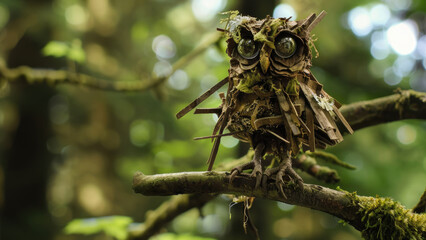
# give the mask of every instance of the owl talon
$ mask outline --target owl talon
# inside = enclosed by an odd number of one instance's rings
[[[259,143],[256,147],[255,149],[255,153],[252,161],[250,162],[236,167],[231,170],[231,174],[229,182],[232,183],[235,177],[241,173],[243,171],[247,169],[252,169],[252,173],[250,175],[251,177],[255,177],[256,179],[255,189],[259,187],[262,179],[263,172],[261,162],[263,155],[263,151],[265,147],[264,143]]]
[[[286,169],[286,173],[292,178],[293,182],[295,182],[299,188],[303,190],[303,179],[295,172],[293,168],[292,169],[291,167]]]
[[[282,195],[285,198],[287,198],[286,193],[285,195],[283,187],[285,183],[284,182],[282,179],[277,179],[275,184],[278,190]]]
[[[284,178],[285,177],[287,177],[299,187],[303,190],[303,179],[296,173],[292,167],[291,160],[289,156],[285,157],[287,158],[282,159],[282,161],[278,167],[266,169],[264,173],[264,177],[262,183],[263,187],[266,188],[268,179],[270,179],[272,175],[276,174],[275,175],[275,184],[277,188],[277,190],[281,193],[284,198],[286,198],[286,195],[285,195],[283,186],[285,185]]]
[[[262,181],[262,187],[266,189],[267,189],[267,181],[270,179],[272,175],[276,174],[276,172],[280,169],[277,167],[273,168],[269,168],[264,171]]]
[[[231,174],[230,178],[229,183],[232,183],[235,177],[245,170],[248,169],[253,169],[254,163],[252,160],[251,162],[243,164],[234,168],[231,170]]]

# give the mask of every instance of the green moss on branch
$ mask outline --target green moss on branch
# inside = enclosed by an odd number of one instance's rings
[[[406,209],[399,203],[389,198],[379,198],[358,196],[355,193],[346,195],[352,199],[352,205],[358,208],[357,214],[361,221],[361,232],[363,237],[368,240],[377,240],[398,239],[421,240],[426,238],[426,214],[418,214]]]

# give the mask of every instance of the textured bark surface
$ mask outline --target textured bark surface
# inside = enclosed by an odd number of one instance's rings
[[[393,121],[408,119],[426,119],[426,93],[407,90],[388,96],[366,101],[358,102],[342,106],[341,111],[344,116],[353,127],[357,130],[367,127]],[[151,223],[142,226],[138,230],[132,233],[133,238],[138,239],[147,239],[159,231],[160,227],[169,222],[176,216],[192,208],[200,205],[200,201],[205,203],[210,200],[207,196],[211,196],[208,192],[201,194],[197,194],[181,195],[166,202],[162,205],[169,206],[173,206],[177,205],[186,207],[177,208],[169,207],[167,212],[161,207],[154,211],[162,214],[151,214],[147,217],[147,222]],[[248,161],[252,158],[252,154],[249,154],[244,157],[236,161],[230,162],[225,165],[218,167],[218,169],[231,169],[235,166]],[[315,162],[312,162],[305,171],[312,175],[317,174],[308,172],[313,169],[319,169]],[[389,119],[381,115],[383,106],[388,106],[386,114],[394,117],[393,119]],[[329,199],[319,199],[328,195],[317,194],[316,202],[327,202]],[[303,170],[305,163],[301,161],[296,161],[298,164],[294,166]],[[332,190],[330,191],[340,196],[344,196],[343,192]],[[352,221],[352,225],[357,225],[361,228],[360,221],[356,222]],[[135,179],[136,182],[141,180],[145,176],[137,174],[139,180]],[[340,209],[340,215],[345,216],[344,211],[349,209]],[[334,179],[333,173],[329,171],[328,177]],[[299,158],[303,160],[310,156],[304,155]],[[355,210],[350,207],[350,214],[353,214]],[[362,119],[363,114],[370,116]],[[253,191],[250,188],[249,192],[243,194],[248,194]],[[401,115],[399,109],[403,109]],[[367,197],[359,199],[371,199]],[[350,219],[349,215],[344,219]],[[351,200],[351,198],[344,200],[347,201]],[[317,167],[312,168],[313,164]]]
[[[285,198],[276,187],[274,182],[269,183],[266,188],[255,188],[256,179],[244,174],[235,177],[231,185],[229,172],[207,172],[189,172],[153,175],[147,176],[140,172],[134,175],[133,188],[135,192],[148,196],[158,196],[184,194],[212,194],[232,194],[267,199],[310,208],[331,214],[347,222],[361,232],[366,239],[421,239],[426,237],[426,214],[417,214],[405,209],[400,204],[389,199],[358,196],[354,193],[339,191],[312,184],[303,184],[303,189],[293,184],[287,184],[284,188]]]
[[[417,92],[413,90],[397,90],[395,94],[371,100],[358,102],[343,106],[340,110],[354,130],[389,122],[405,119],[426,119],[426,93],[422,92]]]

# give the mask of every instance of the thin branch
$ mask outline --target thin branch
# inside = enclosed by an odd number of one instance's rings
[[[426,119],[426,93],[412,90],[398,90],[396,94],[371,100],[354,103],[342,106],[340,110],[351,126],[355,130],[383,123],[406,119]]]
[[[398,203],[390,199],[367,197],[331,189],[317,185],[309,184],[303,184],[303,189],[290,184],[284,187],[286,198],[278,191],[273,182],[268,183],[266,190],[262,188],[254,189],[257,180],[247,175],[237,176],[230,185],[229,181],[230,173],[209,171],[207,172],[192,172],[161,174],[148,176],[141,173],[135,174],[133,186],[134,192],[149,196],[161,196],[183,194],[234,194],[267,199],[310,208],[331,214],[345,221],[360,231],[366,239],[374,239],[378,238],[387,239],[423,239],[426,235],[426,214],[417,214],[405,209]]]
[[[158,233],[167,223],[171,222],[174,218],[187,211],[195,207],[201,208],[205,204],[216,197],[218,194],[187,194],[176,196],[165,202],[156,209],[147,214],[146,219],[144,223],[136,226],[129,230],[129,238],[136,240],[145,240]],[[253,155],[253,151],[249,151],[246,155],[239,159],[231,162],[225,162],[218,166],[218,169],[231,169],[236,166],[246,162],[250,161]]]
[[[221,39],[221,33],[214,33],[197,47],[189,53],[178,60],[172,65],[172,70],[168,75],[160,77],[155,77],[151,79],[130,81],[116,81],[103,79],[83,74],[65,70],[37,69],[26,66],[22,66],[10,69],[0,59],[0,80],[4,80],[12,83],[15,82],[25,82],[30,84],[35,83],[44,83],[50,85],[60,84],[65,83],[85,86],[91,88],[114,91],[128,92],[133,91],[144,91],[156,87],[164,82],[177,70],[185,67],[209,47]]]
[[[190,194],[175,196],[173,196],[170,200],[163,203],[154,211],[152,211],[148,214],[146,219],[144,223],[132,227],[129,231],[129,238],[142,240],[143,239],[148,239],[152,236],[156,234],[163,228],[165,224],[172,221],[176,217],[190,209],[195,207],[200,208],[205,204],[216,197],[218,194],[210,194]]]

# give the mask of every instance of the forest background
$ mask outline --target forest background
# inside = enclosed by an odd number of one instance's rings
[[[0,202],[1,212],[0,239],[104,239],[108,237],[104,233],[87,236],[66,234],[63,229],[72,219],[89,218],[94,222],[105,216],[129,216],[136,226],[146,218],[147,212],[159,206],[168,197],[146,197],[132,193],[131,185],[134,172],[139,171],[148,174],[204,170],[212,145],[209,140],[193,141],[194,137],[210,135],[216,119],[209,115],[188,115],[177,122],[175,113],[203,92],[225,77],[229,66],[224,41],[216,42],[182,65],[182,57],[214,38],[216,27],[220,27],[221,12],[238,9],[241,13],[261,18],[267,15],[303,19],[311,13],[325,10],[329,13],[314,30],[319,57],[314,59],[312,71],[328,93],[344,104],[390,95],[398,88],[426,92],[426,2],[421,0],[346,1],[336,0],[243,1],[231,0],[163,0],[127,1],[109,0],[1,0],[0,5]],[[334,189],[338,187],[361,195],[390,197],[409,208],[415,206],[425,189],[426,175],[426,122],[419,120],[405,120],[362,129],[327,151],[357,168],[353,171],[337,167],[341,180],[338,184],[324,184],[305,174],[305,182],[321,184]],[[327,214],[305,208],[260,199],[256,199],[250,212],[263,239],[360,239],[360,233],[350,226],[338,223],[338,219]],[[203,218],[196,208],[178,217],[165,227],[177,237],[181,235],[220,239],[244,239],[242,204],[228,208],[231,199],[223,195],[202,208]],[[68,85],[46,81],[38,83],[24,77],[5,82],[6,71],[20,66],[45,70],[51,69],[85,74],[112,84],[93,84],[89,81],[70,81]],[[223,138],[215,165],[242,157],[249,147],[231,137]],[[221,102],[216,93],[202,107],[217,107]]]

